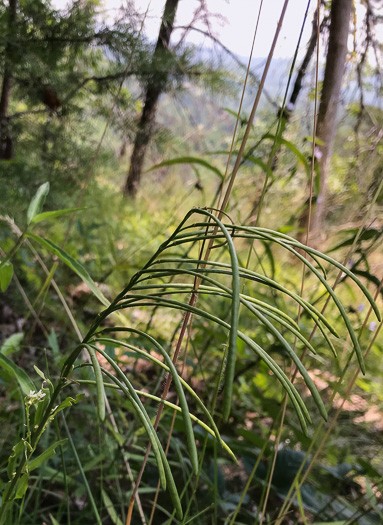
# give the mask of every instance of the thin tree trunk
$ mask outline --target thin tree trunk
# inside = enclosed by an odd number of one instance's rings
[[[165,88],[168,76],[165,70],[155,74],[150,77],[146,88],[144,106],[138,127],[131,158],[130,167],[124,188],[124,192],[128,195],[135,195],[140,183],[145,155],[150,140],[154,129],[155,119],[159,98]],[[153,57],[153,64],[155,65],[157,59],[169,52],[169,44],[174,25],[174,22],[179,0],[166,0],[166,1],[158,38]]]
[[[295,80],[293,89],[290,96],[288,104],[288,110],[292,111],[296,103],[303,86],[303,81],[315,50],[316,45],[317,41],[318,31],[318,13],[316,8],[313,16],[312,25],[312,30],[309,42],[308,42],[305,55],[299,69]],[[324,19],[320,29],[322,31],[325,24],[325,20]]]
[[[306,52],[297,73],[292,91],[282,115],[280,114],[281,110],[279,108],[278,117],[282,117],[280,122],[278,135],[281,139],[283,135],[294,111],[297,100],[303,88],[303,82],[314,53],[316,46],[318,34],[318,10],[316,9],[313,16],[312,23],[312,31],[306,48]],[[275,147],[275,152],[272,152],[273,156],[271,163],[271,169],[274,171],[277,167],[279,159],[280,143]],[[321,34],[328,24],[328,16],[325,16],[322,21],[319,27]]]
[[[317,124],[317,137],[323,141],[323,146],[318,146],[319,153],[320,181],[320,188],[315,209],[313,214],[312,231],[321,234],[323,226],[327,193],[328,175],[333,148],[337,125],[337,114],[343,77],[345,68],[347,53],[347,44],[349,33],[352,0],[333,0],[331,10],[330,31],[327,57]]]
[[[7,36],[8,40],[5,48],[3,80],[2,84],[0,100],[0,159],[11,159],[13,154],[12,139],[9,133],[7,115],[8,117],[8,109],[11,95],[12,81],[12,62],[11,58],[12,50],[11,34],[15,31],[15,27],[17,8],[17,0],[9,0],[8,15],[8,29]]]

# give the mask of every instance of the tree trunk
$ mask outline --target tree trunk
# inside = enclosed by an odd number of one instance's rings
[[[13,148],[12,139],[9,132],[9,126],[7,117],[9,104],[11,95],[12,81],[12,62],[11,58],[12,52],[12,41],[11,43],[12,34],[15,30],[17,7],[17,0],[9,0],[8,15],[8,22],[7,43],[5,48],[3,80],[2,84],[0,100],[0,159],[10,159],[13,155]]]
[[[318,12],[316,8],[313,16],[312,25],[312,30],[311,35],[309,41],[307,45],[306,52],[302,62],[300,66],[295,80],[293,89],[290,96],[288,104],[288,109],[290,112],[294,109],[299,95],[302,89],[303,85],[303,81],[312,58],[316,46],[318,33]],[[321,32],[325,24],[325,19],[321,25]]]
[[[128,195],[132,196],[136,194],[141,178],[144,160],[148,144],[151,138],[153,131],[158,102],[161,94],[164,90],[167,82],[168,75],[164,67],[163,71],[155,73],[149,78],[146,88],[144,106],[139,123],[132,153],[129,172],[125,183],[124,192]],[[169,44],[174,25],[174,22],[179,0],[166,0],[158,38],[153,57],[152,65],[155,65],[159,58],[169,53]]]
[[[312,231],[320,234],[322,233],[327,192],[328,174],[335,139],[338,107],[347,54],[347,44],[349,33],[352,0],[333,0],[331,7],[330,31],[328,49],[320,104],[318,116],[316,136],[325,144],[318,147],[319,154],[318,158],[320,170],[320,187],[312,222]]]
[[[278,137],[282,138],[293,113],[298,99],[303,87],[303,82],[314,53],[316,46],[318,34],[318,9],[316,9],[313,16],[312,23],[312,32],[306,48],[306,52],[297,73],[292,91],[289,99],[281,115],[282,108],[280,108],[277,115],[280,120]],[[277,167],[279,159],[280,144],[277,144],[272,154],[271,169],[274,171]],[[328,16],[325,16],[319,29],[322,34],[328,23]]]

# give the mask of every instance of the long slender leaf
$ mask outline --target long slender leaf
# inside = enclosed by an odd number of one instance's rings
[[[105,393],[102,375],[101,368],[95,352],[93,348],[87,347],[89,353],[93,368],[96,380],[97,390],[98,413],[100,421],[103,422],[105,419]]]
[[[44,462],[48,461],[55,453],[55,449],[59,446],[62,445],[67,442],[67,439],[65,439],[57,441],[44,450],[39,456],[32,460],[28,463],[28,469],[30,472],[41,466]]]
[[[171,372],[171,368],[147,352],[126,342],[123,342],[108,338],[100,337],[97,341],[108,344],[112,344],[118,346],[123,346],[150,360],[158,365],[168,372]],[[217,439],[222,445],[223,442],[213,418],[209,411],[198,396],[190,386],[183,378],[179,376],[179,380],[181,384],[191,395],[207,417],[215,433]],[[107,328],[101,332],[116,331],[122,331],[134,333],[145,337],[154,344],[157,349],[169,364],[169,356],[165,357],[166,353],[162,346],[152,337],[148,334],[137,329],[122,327],[113,327],[112,331]],[[178,395],[184,395],[181,391]]]
[[[56,256],[77,274],[104,306],[109,306],[110,303],[97,286],[83,265],[74,259],[65,251],[52,242],[34,234],[26,233],[27,237],[31,238]]]
[[[61,216],[64,215],[76,212],[86,209],[85,207],[80,207],[76,208],[72,208],[52,211],[45,212],[34,215],[30,222],[30,224],[36,224],[43,221],[48,220],[50,220]]]

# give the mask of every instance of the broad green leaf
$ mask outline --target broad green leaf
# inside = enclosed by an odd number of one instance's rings
[[[22,391],[25,396],[29,395],[30,391],[36,390],[35,385],[23,369],[19,367],[4,355],[0,353],[0,366],[4,369],[10,374],[17,379],[18,382]]]
[[[52,523],[52,525],[60,525],[60,523],[51,515],[53,514],[49,514],[50,519]]]
[[[20,344],[24,336],[24,333],[20,332],[13,334],[5,340],[0,349],[0,353],[1,353],[6,356],[10,355],[10,354],[19,350],[20,346]]]
[[[56,442],[51,445],[41,454],[36,458],[32,460],[28,463],[28,469],[30,472],[34,470],[49,459],[55,454],[55,449],[59,446],[65,443],[66,443],[67,439],[63,439]]]
[[[28,225],[32,223],[33,218],[39,214],[40,214],[42,208],[49,191],[50,186],[48,181],[39,187],[36,193],[32,199],[28,208],[27,215],[27,221]]]
[[[47,336],[48,342],[48,343],[53,352],[53,354],[57,357],[59,353],[59,347],[56,333],[54,329],[55,328],[52,328],[50,333],[48,337]]]
[[[15,499],[19,499],[23,497],[28,487],[29,474],[25,473],[24,473],[17,482],[16,489]]]
[[[19,457],[23,454],[24,450],[24,444],[23,440],[20,440],[12,449],[13,453],[9,456],[8,460],[7,469],[7,473],[10,480],[12,479],[18,462],[18,457]]]
[[[42,246],[55,255],[77,274],[104,306],[109,306],[110,303],[97,286],[83,265],[74,259],[66,252],[61,248],[52,242],[48,240],[33,234],[27,232],[26,236],[37,242]]]
[[[49,220],[63,215],[72,213],[86,209],[85,207],[78,207],[80,208],[75,208],[65,209],[53,211],[45,212],[35,215],[31,221],[31,224],[36,224],[45,220]]]
[[[72,406],[73,404],[77,404],[84,396],[84,394],[77,394],[75,400],[74,398],[69,396],[63,401],[59,404],[55,410],[55,414],[56,414],[61,411],[68,407]]]
[[[13,265],[9,262],[4,263],[0,268],[0,288],[2,292],[5,292],[11,282],[13,275]]]
[[[221,179],[223,179],[223,175],[219,169],[214,166],[210,163],[198,157],[184,156],[185,157],[180,157],[167,160],[157,164],[153,166],[147,171],[149,172],[156,169],[166,166],[181,164],[198,164],[208,169],[217,175]]]
[[[116,511],[113,504],[105,490],[102,489],[102,496],[104,504],[109,515],[114,525],[123,525],[123,524]]]

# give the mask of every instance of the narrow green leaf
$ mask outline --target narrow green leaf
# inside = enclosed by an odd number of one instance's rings
[[[146,397],[164,405],[182,414],[182,410],[180,406],[174,404],[159,397],[140,390],[136,390],[136,393],[140,396]],[[216,437],[215,431],[194,415],[195,414],[190,413],[190,418],[205,430],[213,437]],[[226,441],[221,440],[222,447],[226,450],[236,464],[238,465],[238,461],[233,452],[230,448],[225,442]],[[118,385],[111,383],[104,383],[104,387],[119,390]],[[78,383],[83,384],[87,384],[96,385],[96,382],[91,380],[77,380]],[[130,454],[129,457],[138,459],[141,457]],[[87,364],[87,366],[91,366],[91,364]],[[105,373],[107,372],[102,369]]]
[[[11,282],[13,275],[13,267],[12,263],[8,262],[7,262],[1,266],[0,267],[0,288],[2,292],[5,292]]]
[[[28,469],[30,472],[36,469],[37,468],[49,459],[55,454],[55,450],[58,446],[62,445],[67,442],[67,439],[63,439],[56,442],[51,445],[41,454],[36,458],[32,460],[28,463]]]
[[[350,525],[350,524],[349,520],[341,520],[343,521],[329,522],[316,522],[312,525]]]
[[[60,523],[51,515],[53,514],[49,514],[50,519],[52,523],[52,525],[60,525]]]
[[[53,392],[54,388],[53,384],[50,379],[46,377],[44,373],[35,365],[34,364],[34,369],[39,376],[40,376],[43,381],[47,383],[50,391]]]
[[[295,486],[297,492],[297,496],[299,511],[304,525],[308,525],[306,518],[305,513],[303,506],[303,504],[301,492],[298,484],[298,480],[297,481],[296,479]]]
[[[296,156],[305,169],[306,172],[309,176],[310,172],[310,168],[307,160],[304,154],[292,143],[284,138],[278,137],[276,135],[268,133],[264,137],[264,138],[273,140],[275,142],[285,146]]]
[[[96,381],[98,414],[101,422],[105,421],[105,393],[103,379],[100,365],[95,352],[92,347],[87,347],[91,360]]]
[[[51,211],[40,213],[34,216],[31,221],[30,224],[36,224],[45,220],[50,220],[60,216],[72,213],[86,209],[85,207],[80,207],[78,208],[72,208],[59,210]]]
[[[40,186],[31,201],[27,211],[27,220],[28,226],[32,222],[33,218],[40,213],[46,198],[49,192],[50,186],[48,181]]]
[[[170,367],[147,352],[128,343],[119,341],[113,339],[101,337],[98,341],[117,346],[124,346],[145,357],[164,369],[174,375],[174,366],[170,358],[162,346],[158,342],[158,341],[148,334],[140,330],[126,327],[113,327],[113,330],[106,328],[102,331],[104,332],[115,331],[128,332],[139,335],[149,340],[161,354],[166,362],[172,366]],[[189,392],[208,419],[215,433],[217,441],[222,444],[222,439],[212,416],[209,411],[198,396],[190,386],[183,378],[179,376],[180,383]],[[184,397],[184,394],[177,384],[176,387],[179,398]],[[187,422],[187,416],[183,418]],[[193,443],[195,447],[194,440]]]
[[[136,390],[137,394],[141,396],[146,397],[155,401],[161,403],[178,412],[182,413],[182,409],[181,407],[163,399],[140,390]],[[194,415],[190,414],[191,419],[207,431],[211,436],[215,437],[215,432],[207,425]],[[234,454],[225,442],[221,439],[221,443],[223,447],[229,454],[236,464],[239,464]]]
[[[231,313],[229,338],[229,342],[225,375],[225,386],[223,396],[223,415],[225,420],[228,420],[231,408],[232,394],[236,360],[237,356],[237,335],[239,318],[240,290],[239,265],[236,250],[231,236],[226,228],[220,220],[211,213],[202,209],[196,209],[194,213],[205,215],[210,218],[211,221],[216,223],[216,227],[220,230],[226,239],[230,257],[232,272],[232,290]]]
[[[106,509],[114,525],[123,525],[123,523],[119,517],[112,502],[104,489],[102,489],[102,498]]]
[[[19,367],[4,355],[0,353],[0,366],[4,369],[10,374],[17,380],[24,395],[25,396],[29,395],[30,391],[35,391],[36,389],[35,385],[23,369]]]
[[[165,491],[167,484],[167,476],[165,472],[165,468],[160,450],[162,447],[159,441],[158,436],[154,429],[146,410],[130,382],[122,371],[111,357],[98,347],[91,345],[83,344],[86,349],[89,345],[96,351],[100,353],[110,364],[116,372],[121,381],[113,376],[110,378],[120,387],[131,402],[149,437],[157,463],[162,487]],[[165,459],[166,463],[168,464],[166,457]]]
[[[162,447],[157,434],[147,413],[145,408],[135,390],[130,382],[122,371],[112,358],[102,350],[93,345],[84,344],[84,347],[91,346],[105,358],[113,368],[122,382],[116,377],[104,369],[104,372],[109,378],[118,385],[128,398],[132,404],[145,429],[151,443],[156,460],[160,478],[164,490],[167,488],[179,518],[182,519],[183,513],[181,503],[168,460]]]
[[[95,500],[94,499],[92,491],[90,487],[85,473],[79,456],[75,445],[73,441],[71,433],[68,428],[64,414],[62,414],[62,419],[65,430],[68,437],[68,440],[78,467],[88,496],[89,502],[93,512],[97,525],[102,525],[102,523]]]
[[[30,233],[25,235],[38,243],[56,256],[76,273],[88,287],[97,298],[103,305],[108,307],[110,303],[106,297],[104,296],[83,265],[74,259],[66,252],[51,241]]]
[[[372,296],[366,287],[356,276],[351,270],[334,259],[321,252],[318,251],[297,241],[293,238],[279,232],[263,228],[257,228],[258,231],[268,232],[269,233],[286,240],[293,246],[308,252],[311,256],[314,255],[322,259],[336,267],[340,270],[348,275],[358,286],[362,291],[368,300],[374,311],[379,321],[381,321],[381,315],[378,307]]]
[[[254,164],[259,166],[268,176],[271,180],[274,180],[274,174],[272,170],[271,170],[269,166],[259,158],[251,155],[245,155],[245,160],[253,163]]]
[[[301,424],[303,432],[307,435],[307,426],[305,423],[305,418],[311,423],[310,415],[302,399],[294,386],[280,367],[257,343],[240,331],[238,329],[237,333],[239,338],[243,340],[249,347],[257,353],[266,364],[274,373],[281,383],[287,392],[295,408]],[[180,310],[189,311],[192,313],[210,320],[230,330],[230,324],[224,321],[218,317],[196,307],[181,302],[168,299],[159,298],[155,296],[144,296],[145,299],[154,301],[153,303],[147,302],[141,303],[147,306],[152,305],[161,305]],[[126,304],[120,303],[119,307],[123,308]],[[140,303],[136,303],[137,307]]]

